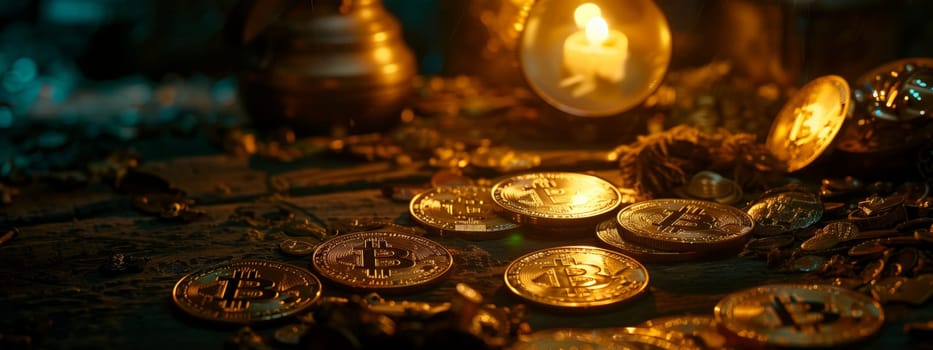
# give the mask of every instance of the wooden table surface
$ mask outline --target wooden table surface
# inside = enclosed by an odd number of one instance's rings
[[[165,177],[195,200],[208,217],[191,223],[168,222],[133,210],[128,196],[115,193],[111,187],[99,184],[64,193],[47,188],[24,189],[11,206],[0,208],[0,227],[17,227],[20,233],[0,248],[0,336],[38,334],[32,341],[38,348],[217,348],[236,331],[236,327],[218,327],[184,318],[171,302],[171,290],[179,278],[192,271],[232,259],[255,258],[286,262],[311,269],[309,258],[284,256],[277,247],[286,234],[272,231],[259,234],[229,220],[235,209],[278,194],[277,198],[329,223],[361,217],[389,221],[406,218],[409,204],[386,198],[379,189],[387,182],[426,183],[432,172],[417,162],[407,166],[321,157],[282,166],[251,158],[222,155],[175,157],[143,164],[140,169]],[[568,313],[532,307],[529,322],[534,330],[558,327],[600,327],[634,325],[654,317],[684,314],[711,314],[715,304],[729,292],[769,283],[802,281],[803,275],[783,273],[768,268],[763,260],[753,257],[735,257],[720,260],[674,264],[648,264],[650,283],[648,293],[630,303],[591,313]],[[594,236],[544,240],[521,232],[503,239],[473,242],[453,237],[428,236],[449,248],[455,259],[454,273],[433,288],[413,294],[384,297],[395,300],[447,301],[457,283],[467,283],[483,294],[488,302],[509,305],[522,302],[505,289],[502,275],[507,264],[516,257],[541,248],[571,244],[598,245]],[[909,348],[908,339],[902,332],[903,323],[933,320],[933,306],[886,305],[887,321],[879,337],[858,346],[862,348]],[[151,258],[142,272],[108,275],[99,269],[114,252]],[[335,296],[353,293],[325,282],[323,295]],[[268,335],[275,328],[259,326],[255,329]]]

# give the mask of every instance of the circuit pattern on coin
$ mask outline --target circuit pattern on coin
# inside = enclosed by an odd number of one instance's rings
[[[492,200],[489,187],[477,186],[441,186],[415,196],[410,203],[410,212],[417,221],[431,228],[445,232],[456,232],[464,234],[465,238],[468,238],[512,230],[517,228],[519,224],[499,216],[495,211],[496,207]]]
[[[648,285],[648,270],[635,259],[613,251],[589,246],[565,246],[544,249],[527,254],[513,261],[506,269],[504,276],[507,287],[515,294],[527,300],[544,305],[565,308],[583,308],[603,306],[625,301],[641,294]]]
[[[534,224],[564,220],[568,221],[589,220],[611,212],[622,203],[622,195],[614,185],[598,177],[584,174],[564,172],[543,172],[513,176],[500,181],[492,187],[492,197],[494,202],[503,209],[515,215],[519,220]]]
[[[860,341],[872,336],[879,331],[884,321],[884,315],[880,304],[868,297],[843,288],[827,285],[782,284],[756,287],[728,295],[715,306],[714,313],[723,330],[753,345],[799,347],[835,347]]]
[[[312,261],[314,268],[324,277],[339,284],[353,288],[387,291],[399,291],[418,288],[436,281],[445,275],[452,267],[453,259],[448,250],[438,243],[423,237],[394,232],[369,231],[340,235],[321,244],[313,254]]]
[[[308,308],[320,297],[321,285],[317,277],[303,268],[283,263],[261,260],[239,260],[215,266],[189,274],[178,281],[173,290],[173,301],[183,311],[195,317],[211,321],[227,323],[246,324],[277,319],[295,314]]]
[[[621,233],[626,240],[649,247],[663,250],[708,252],[722,248],[744,244],[754,227],[754,222],[748,214],[728,205],[705,201],[684,199],[655,199],[632,204],[620,211],[617,216],[618,223],[622,229]]]

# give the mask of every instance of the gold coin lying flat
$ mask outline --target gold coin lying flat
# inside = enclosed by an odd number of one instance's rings
[[[339,284],[357,289],[379,290],[385,292],[410,290],[427,285],[440,279],[451,269],[453,261],[452,256],[442,245],[426,238],[401,233],[372,231],[373,232],[359,232],[338,236],[322,243],[313,254],[312,261],[314,268],[324,277]]]
[[[504,210],[512,214],[511,218],[523,224],[539,225],[543,224],[572,225],[595,222],[598,218],[615,210],[622,203],[622,196],[616,186],[598,177],[584,174],[564,172],[543,172],[513,176],[500,181],[491,188],[493,201]]]
[[[581,349],[604,350],[617,350],[626,349],[623,345],[614,343],[608,335],[600,333],[594,330],[566,328],[567,329],[551,329],[539,331],[528,335],[522,336],[509,348],[513,350],[534,350],[557,349]]]
[[[567,308],[585,308],[603,306],[625,301],[641,294],[648,285],[648,272],[644,266],[632,258],[610,250],[586,246],[566,246],[544,249],[527,254],[513,261],[506,269],[504,276],[507,287],[515,294],[527,300],[548,306]]]
[[[620,328],[582,329],[571,328],[553,329],[539,331],[525,336],[521,336],[518,340],[510,349],[533,350],[542,349],[590,349],[594,350],[601,349],[624,350],[632,349],[649,350],[696,350],[700,349],[688,340],[682,338],[678,335],[660,330],[630,327]]]
[[[619,232],[617,221],[613,219],[603,221],[597,225],[596,232],[597,238],[602,242],[613,247],[615,249],[642,262],[659,263],[670,263],[688,261],[699,258],[700,254],[693,252],[683,252],[667,251],[645,247],[640,245],[625,241]]]
[[[688,251],[706,253],[740,248],[747,240],[749,234],[754,227],[754,222],[748,214],[728,205],[704,201],[683,199],[655,199],[632,204],[620,211],[617,216],[623,238],[633,243],[652,248],[671,251]]]
[[[312,305],[320,295],[321,289],[320,281],[310,272],[297,266],[264,260],[240,260],[219,265],[189,274],[178,281],[173,290],[173,300],[180,309],[191,315],[205,320],[229,323],[246,324],[277,319],[298,313]]]
[[[501,234],[517,228],[518,224],[502,217],[495,213],[496,207],[491,198],[490,188],[477,186],[441,186],[417,195],[411,200],[409,208],[412,215],[415,219],[424,225],[444,233],[448,232],[453,233],[468,239],[478,239],[499,238]]]
[[[719,332],[717,323],[714,317],[710,316],[695,316],[685,315],[683,316],[674,316],[658,318],[643,322],[639,327],[677,332],[692,340],[707,349],[721,349],[726,348],[727,342],[726,336]]]
[[[842,77],[830,75],[815,79],[804,86],[786,103],[773,121],[765,146],[781,164],[777,164],[789,173],[805,167],[817,159],[832,143],[851,109],[849,84]]]
[[[788,347],[834,347],[857,342],[873,336],[880,330],[884,320],[883,312],[880,304],[868,297],[849,290],[828,285],[803,285],[789,284],[762,286],[741,291],[728,295],[715,306],[714,313],[723,330],[747,346]]]

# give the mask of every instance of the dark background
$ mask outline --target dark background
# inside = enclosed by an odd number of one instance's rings
[[[237,0],[9,0],[0,2],[0,130],[37,113],[37,105],[63,104],[84,88],[101,89],[99,83],[120,80],[120,86],[163,82],[167,79],[204,79],[224,82],[214,94],[235,94],[235,79],[230,79],[241,67],[236,45],[224,41],[224,29]],[[759,82],[796,86],[823,74],[838,74],[852,80],[872,67],[899,57],[933,56],[933,2],[914,0],[803,1],[753,0],[658,0],[673,30],[673,56],[671,70],[700,66],[719,59],[734,63],[734,73],[746,75]],[[383,0],[384,6],[402,22],[405,40],[415,53],[421,74],[471,74],[495,83],[522,84],[514,66],[507,64],[516,54],[508,49],[490,53],[484,50],[495,31],[479,21],[484,11],[493,13],[511,0]]]

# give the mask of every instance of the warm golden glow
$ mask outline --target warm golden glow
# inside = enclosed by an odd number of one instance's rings
[[[598,46],[603,44],[609,37],[609,30],[607,22],[601,17],[597,16],[590,19],[585,28],[585,35],[590,44]]]
[[[575,9],[574,14],[574,19],[576,24],[579,29],[583,29],[587,27],[592,19],[595,17],[601,17],[601,10],[599,6],[593,3],[585,3],[580,5]]]

